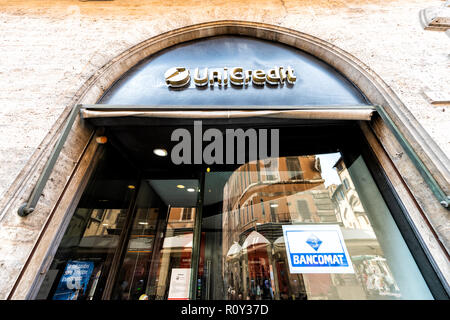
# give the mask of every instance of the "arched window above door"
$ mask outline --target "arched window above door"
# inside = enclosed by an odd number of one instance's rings
[[[281,44],[247,37],[233,36],[217,36],[196,41],[184,43],[171,47],[149,57],[130,70],[105,93],[99,103],[118,105],[256,105],[264,106],[285,105],[356,105],[367,104],[367,100],[355,86],[337,71],[320,60],[300,50]],[[270,69],[282,67],[286,68],[291,67],[296,77],[295,84],[289,84],[286,80],[284,84],[270,85],[266,83],[258,85],[251,82],[247,85],[239,86],[230,84],[220,86],[215,81],[214,86],[208,85],[200,87],[194,84],[195,69],[199,68],[199,74],[203,77],[205,67],[210,71],[216,69],[223,73],[226,67],[229,75],[233,67],[241,67],[243,72],[261,70],[267,74]],[[181,67],[190,71],[191,81],[181,88],[170,89],[165,82],[164,73],[172,67]]]

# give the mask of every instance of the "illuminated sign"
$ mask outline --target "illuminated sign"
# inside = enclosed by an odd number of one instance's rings
[[[53,300],[77,300],[81,296],[86,295],[86,289],[90,279],[92,272],[94,268],[94,262],[90,261],[68,261],[65,269],[63,274],[60,279],[57,289],[53,296]]]
[[[237,86],[246,86],[252,83],[259,86],[264,86],[266,83],[274,86],[281,85],[285,83],[292,85],[296,83],[296,77],[292,68],[290,66],[286,67],[275,67],[266,71],[261,69],[245,69],[241,67],[225,68],[215,68],[211,69],[205,68],[201,70],[199,68],[195,68],[193,75],[193,80],[196,87],[203,87],[209,85],[214,86],[216,82],[219,86],[227,86],[230,84]],[[191,77],[190,72],[187,68],[181,67],[172,67],[165,72],[165,82],[169,87],[178,88],[183,87],[190,83]]]
[[[190,81],[190,77],[189,70],[186,69],[181,67],[173,67],[175,68],[171,68],[165,72],[165,80],[167,85],[171,87],[182,87],[189,83]]]

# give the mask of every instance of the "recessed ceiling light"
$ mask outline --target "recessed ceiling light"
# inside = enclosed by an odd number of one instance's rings
[[[153,150],[153,153],[158,156],[163,157],[167,156],[168,154],[167,150],[160,148],[158,148]]]
[[[186,187],[184,185],[178,184],[180,185],[175,186],[180,189],[184,189]]]
[[[271,206],[270,207],[276,208],[277,206],[278,208],[278,204],[274,203],[269,205]]]
[[[187,191],[190,192],[195,192],[195,189],[193,188],[188,188]]]

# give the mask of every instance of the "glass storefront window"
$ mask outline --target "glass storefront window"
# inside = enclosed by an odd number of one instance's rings
[[[213,129],[224,142],[227,129],[279,129],[279,154],[265,159],[231,162],[174,162],[169,155],[176,144],[170,135],[178,128],[194,138],[186,153],[187,158],[202,158],[202,149],[210,140],[196,139],[195,117],[174,117],[175,112],[168,117],[120,116],[84,119],[92,125],[104,128],[109,142],[102,147],[106,150],[75,211],[38,295],[37,299],[103,299],[126,300],[201,299],[260,300],[351,299],[433,299],[428,285],[435,280],[421,276],[430,265],[419,249],[411,253],[390,210],[398,207],[391,190],[379,186],[387,181],[375,174],[376,161],[356,121],[258,117],[238,118],[201,118],[205,129]],[[114,105],[141,105],[165,109],[201,106],[203,111],[227,106],[270,109],[274,106],[346,106],[365,105],[369,102],[353,84],[324,62],[301,51],[279,44],[247,38],[223,36],[181,44],[149,57],[134,67],[108,90],[99,102]],[[341,234],[352,268],[352,273],[292,273],[283,230],[288,226],[334,226]],[[189,70],[240,66],[247,70],[268,69],[286,62],[299,72],[296,85],[269,85],[262,87],[258,84],[198,87],[193,82],[181,88],[168,88],[163,76],[175,63]],[[308,239],[317,249],[321,244],[321,238],[313,235]],[[414,238],[405,236],[411,248],[418,248]],[[153,151],[165,147],[166,157]],[[234,156],[240,152],[236,146],[231,146]]]
[[[192,256],[193,234],[198,192],[198,180],[150,179],[142,181],[136,203],[136,211],[128,241],[124,258],[121,264],[112,299],[121,300],[154,299],[158,300],[169,299],[188,299]]]
[[[115,253],[120,244],[120,237],[122,233],[129,213],[129,207],[135,194],[137,179],[137,173],[131,166],[121,167],[127,161],[115,149],[107,149],[101,157],[100,162],[75,211],[62,239],[53,261],[47,273],[36,299],[65,300],[85,300],[102,299]]]

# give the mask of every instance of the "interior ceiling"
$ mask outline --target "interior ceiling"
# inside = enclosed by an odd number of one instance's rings
[[[289,105],[330,106],[367,104],[367,100],[355,86],[335,70],[318,59],[295,48],[273,42],[238,36],[221,36],[202,39],[173,46],[149,57],[130,70],[107,91],[98,103],[116,105],[147,105],[159,106],[202,105],[214,109],[214,105],[233,106],[251,105],[258,106]],[[174,165],[170,159],[170,152],[177,142],[171,141],[171,133],[178,128],[184,128],[190,131],[193,138],[192,128],[194,119],[170,119],[129,117],[127,118],[104,118],[87,120],[96,127],[106,127],[109,140],[127,159],[130,163],[141,171],[146,179],[172,178],[181,179],[198,179],[198,172],[203,172],[208,165]],[[302,155],[335,152],[355,136],[351,132],[355,122],[341,121],[246,118],[247,119],[227,119],[203,120],[203,132],[210,127],[222,130],[232,128],[280,128],[280,155]],[[297,83],[293,86],[267,86],[261,87],[250,85],[244,88],[229,86],[225,88],[211,87],[198,88],[192,83],[185,88],[175,89],[168,88],[164,81],[164,72],[175,65],[185,67],[189,69],[240,66],[246,69],[269,69],[279,65],[291,66],[297,73]],[[215,165],[210,168],[215,172],[232,172],[240,165]],[[154,148],[165,148],[169,153],[169,157],[159,157],[153,154]]]

